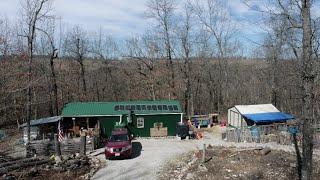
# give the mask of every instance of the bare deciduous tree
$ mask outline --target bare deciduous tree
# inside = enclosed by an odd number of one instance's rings
[[[280,25],[280,27],[287,35],[284,39],[292,51],[293,56],[298,60],[299,67],[297,73],[301,77],[302,97],[301,112],[302,112],[300,121],[302,126],[302,153],[300,153],[300,149],[296,145],[296,149],[299,179],[307,180],[312,179],[312,170],[313,138],[314,130],[313,126],[316,122],[314,116],[314,107],[315,101],[314,92],[315,80],[316,76],[315,69],[315,58],[316,56],[313,49],[313,36],[311,15],[310,11],[312,6],[312,1],[308,0],[303,0],[299,1],[293,0],[276,0],[272,3],[277,7],[279,11],[272,9],[268,9],[267,13],[275,20],[280,20],[285,23]],[[284,38],[283,34],[280,38]],[[298,84],[298,88],[300,88]]]
[[[176,6],[175,8],[176,5],[174,0],[149,0],[148,3],[148,8],[147,15],[148,17],[153,19],[157,22],[157,26],[160,30],[161,38],[160,36],[159,40],[163,39],[164,42],[167,62],[167,67],[169,68],[170,72],[169,85],[172,93],[169,97],[173,96],[173,100],[174,99],[176,98],[175,85],[175,75],[173,57],[172,37],[172,33],[174,28],[174,13]]]
[[[209,34],[209,38],[213,38],[213,46],[211,49],[212,55],[218,59],[218,69],[219,75],[217,78],[218,84],[217,93],[214,94],[217,98],[216,104],[217,104],[216,110],[220,113],[222,107],[220,106],[224,104],[223,90],[228,91],[228,88],[224,88],[224,84],[228,84],[228,80],[227,76],[228,68],[227,58],[230,53],[231,55],[233,50],[234,52],[236,48],[232,47],[235,42],[235,34],[237,30],[235,26],[232,22],[228,13],[228,8],[227,1],[221,0],[197,0],[193,1],[189,1],[189,4],[192,8],[194,13],[197,17],[200,23],[202,28]],[[209,81],[213,81],[211,77]]]
[[[80,74],[82,86],[82,93],[81,99],[86,99],[87,93],[87,85],[85,75],[85,67],[84,62],[85,58],[89,52],[89,42],[86,34],[84,30],[79,26],[75,26],[72,31],[73,32],[69,32],[66,38],[65,43],[66,54],[74,58],[79,63],[80,67]]]
[[[177,36],[180,42],[181,50],[181,58],[182,58],[184,62],[182,67],[181,68],[182,73],[183,71],[184,77],[185,88],[184,91],[184,111],[189,115],[193,115],[193,102],[192,85],[191,87],[192,80],[191,76],[192,68],[192,63],[191,58],[192,54],[192,44],[194,41],[192,35],[192,29],[191,20],[192,16],[191,12],[191,8],[186,4],[184,8],[183,22],[179,27],[177,31]]]
[[[45,49],[43,53],[43,54],[48,56],[49,57],[50,71],[50,89],[51,95],[49,96],[53,96],[53,98],[52,102],[50,105],[51,107],[53,103],[53,107],[54,114],[55,116],[59,115],[59,110],[58,93],[57,80],[56,76],[54,60],[58,58],[58,49],[56,48],[54,35],[55,29],[55,23],[53,18],[52,20],[47,22],[47,26],[41,29],[37,28],[41,33],[43,33],[45,39],[44,42],[46,45]]]
[[[34,44],[36,36],[36,32],[38,27],[38,23],[41,21],[45,21],[48,16],[51,9],[51,0],[24,0],[22,5],[23,15],[23,20],[26,26],[24,32],[23,36],[27,38],[28,56],[28,70],[27,74],[28,78],[27,99],[27,121],[28,137],[29,142],[30,140],[30,124],[32,109],[31,105],[32,97],[32,64],[34,56]]]

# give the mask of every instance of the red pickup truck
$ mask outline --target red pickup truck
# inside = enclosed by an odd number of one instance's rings
[[[131,134],[130,136],[127,129],[115,129],[117,130],[113,130],[109,139],[105,146],[105,155],[106,159],[109,159],[113,157],[132,158],[132,146],[131,139],[132,141]]]

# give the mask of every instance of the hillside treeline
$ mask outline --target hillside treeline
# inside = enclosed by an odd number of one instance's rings
[[[273,67],[265,60],[251,60],[239,58],[228,59],[228,69],[222,87],[222,93],[220,99],[220,107],[218,107],[219,75],[216,70],[219,62],[215,59],[191,59],[190,64],[190,97],[186,97],[187,84],[184,77],[184,64],[180,59],[174,60],[174,70],[177,75],[174,80],[176,85],[173,94],[167,83],[167,68],[164,60],[156,60],[150,61],[143,59],[108,60],[88,59],[84,61],[86,89],[81,78],[81,68],[78,62],[72,59],[58,59],[54,60],[57,81],[58,107],[60,111],[64,104],[77,101],[116,101],[139,100],[168,99],[178,99],[181,103],[182,107],[188,114],[199,113],[212,113],[219,112],[225,114],[228,107],[238,104],[273,103],[281,110],[294,114],[300,111],[301,92],[299,79],[295,72],[295,62],[290,60],[282,60],[277,67],[277,85],[272,89]],[[19,57],[11,57],[10,59],[1,61],[1,122],[0,126],[25,122],[26,117],[26,96],[27,78],[25,71],[27,62]],[[55,104],[51,85],[52,81],[48,57],[37,57],[33,63],[32,104],[32,119],[55,115]],[[148,69],[146,63],[153,66],[152,70]]]

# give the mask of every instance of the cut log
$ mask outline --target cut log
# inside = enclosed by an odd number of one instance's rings
[[[266,155],[271,152],[271,149],[268,147],[266,147],[260,151],[261,156],[262,155]]]

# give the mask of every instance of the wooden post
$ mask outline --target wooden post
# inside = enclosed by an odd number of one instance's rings
[[[206,144],[203,144],[203,151],[202,158],[202,162],[205,163],[205,158],[206,148]]]
[[[73,130],[75,130],[76,123],[75,122],[75,118],[72,118],[73,124]]]
[[[100,129],[100,120],[97,120],[97,129]]]
[[[92,140],[92,150],[95,150],[96,148],[96,138],[97,140],[95,133],[93,133]]]
[[[99,148],[100,146],[100,129],[101,125],[100,124],[100,120],[97,120],[97,128],[95,130],[96,146],[96,148]]]
[[[87,130],[89,130],[89,118],[86,118]]]
[[[60,142],[58,140],[58,134],[54,134],[55,149],[55,152],[56,156],[61,156],[61,149]]]
[[[80,150],[80,154],[81,156],[85,156],[86,154],[86,133],[82,132],[81,135],[80,139],[81,137]]]

